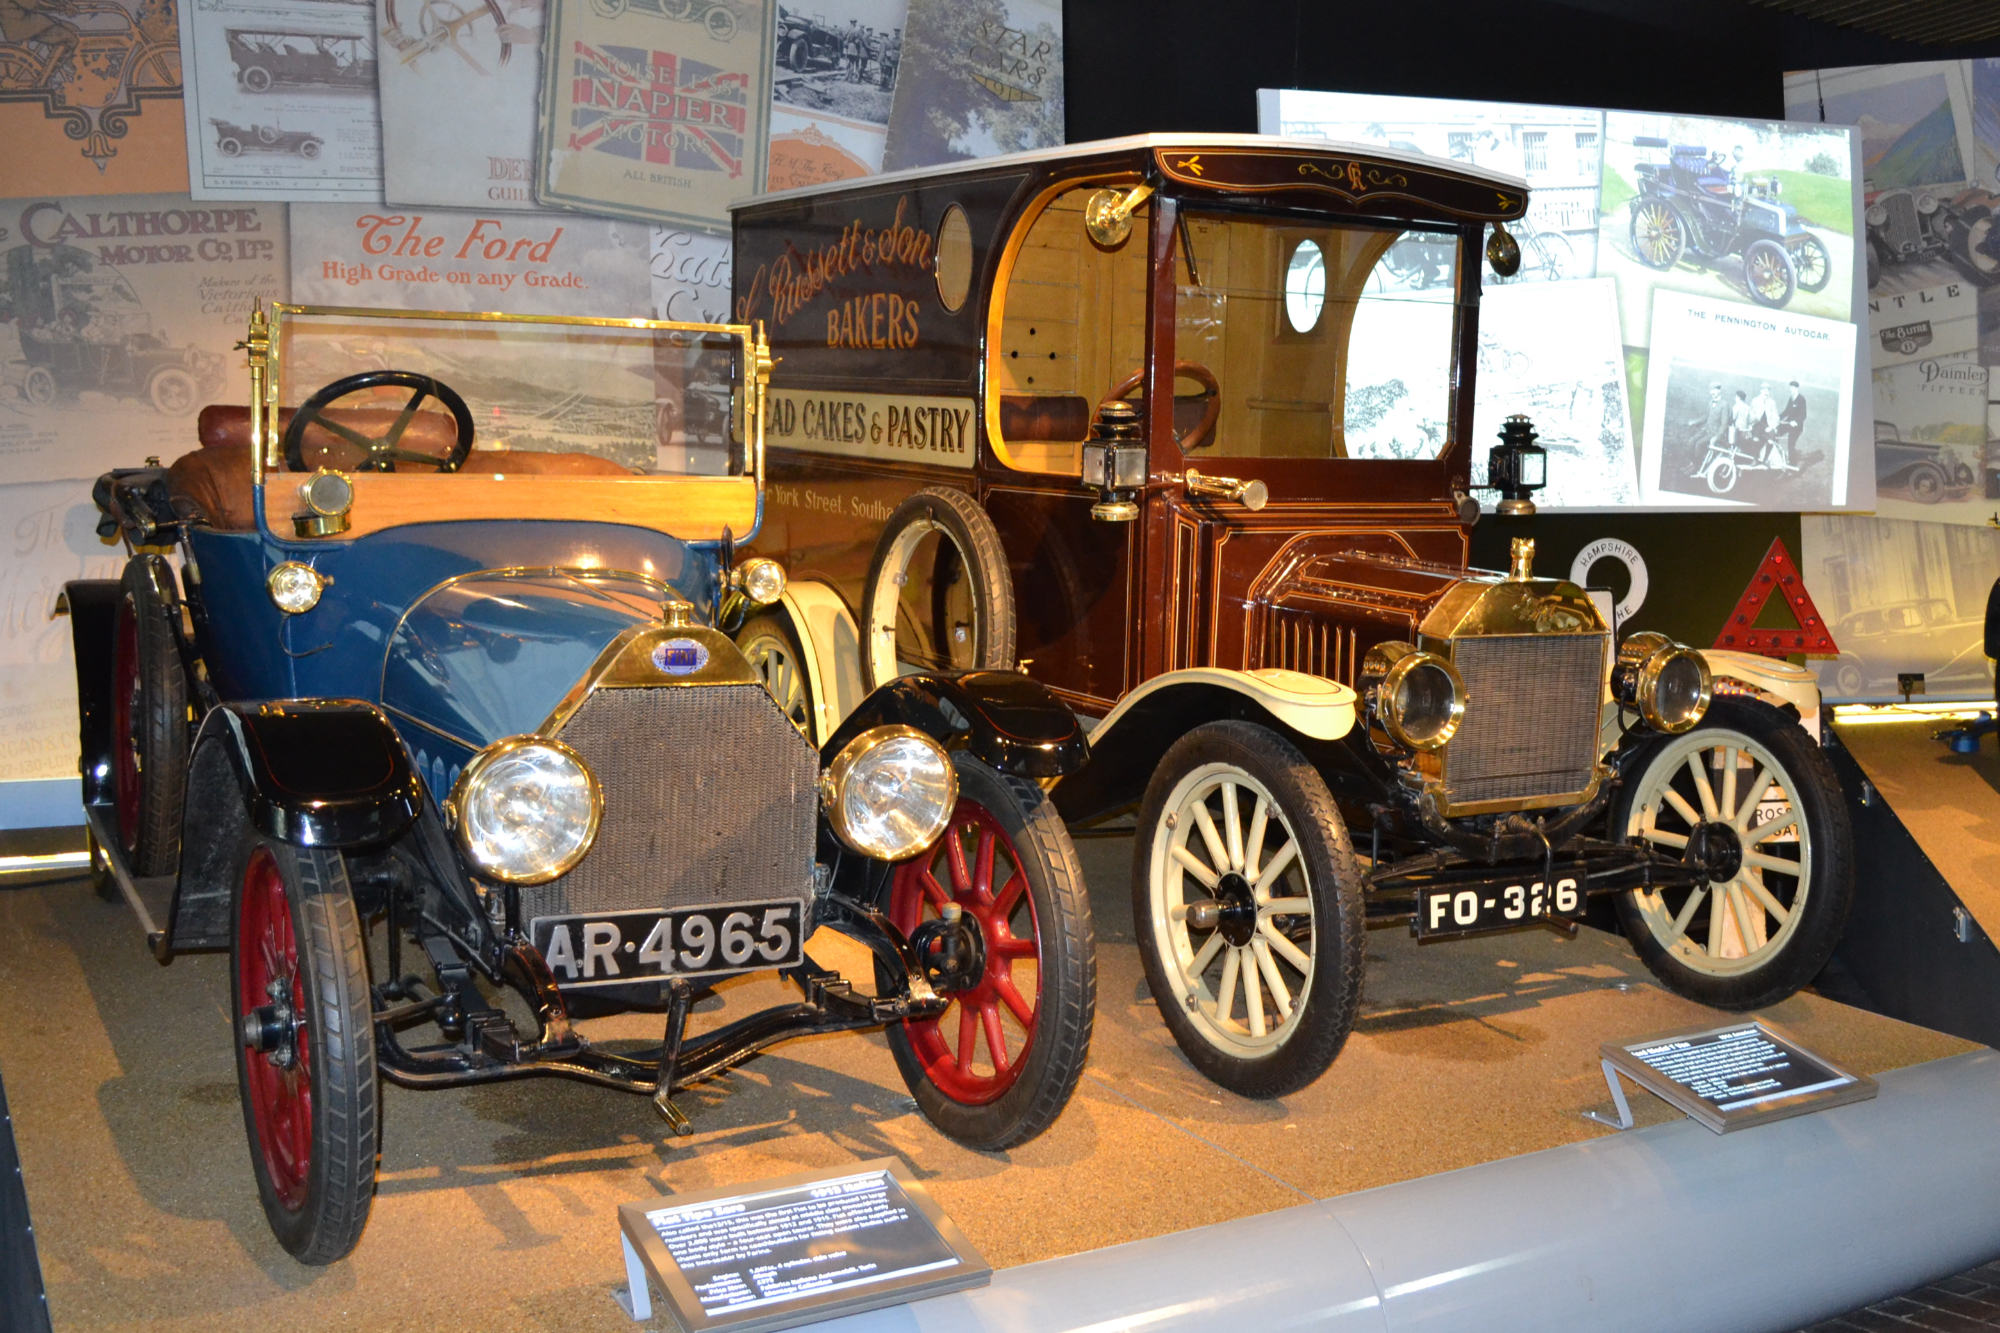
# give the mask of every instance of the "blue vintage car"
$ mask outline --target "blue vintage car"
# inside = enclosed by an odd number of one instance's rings
[[[1707,264],[1731,255],[1741,257],[1743,283],[1753,301],[1770,308],[1784,308],[1799,289],[1814,294],[1826,288],[1833,272],[1826,245],[1812,233],[1792,205],[1781,202],[1782,184],[1778,177],[1738,176],[1743,150],[1738,145],[1731,159],[1702,145],[1674,144],[1660,138],[1641,136],[1633,140],[1635,147],[1666,152],[1666,160],[1636,166],[1636,196],[1630,201],[1629,236],[1634,256],[1648,267],[1667,271],[1688,257]]]
[[[278,308],[249,329],[249,405],[204,410],[198,447],[169,466],[112,471],[96,484],[102,534],[134,551],[121,579],[67,584],[78,677],[86,813],[100,893],[136,908],[155,954],[229,950],[240,1088],[258,1190],[273,1231],[301,1262],[333,1262],[358,1243],[374,1188],[378,1078],[422,1088],[554,1074],[646,1095],[685,1134],[673,1093],[795,1035],[882,1026],[919,1106],[947,1135],[984,1150],[1023,1142],[1054,1121],[1082,1073],[1093,1011],[1093,930],[1074,851],[1039,782],[1077,769],[1087,747],[1073,715],[1020,672],[910,675],[873,692],[816,749],[729,637],[752,611],[785,595],[780,566],[734,556],[761,520],[766,343],[749,327]],[[723,977],[780,970],[801,999],[689,1036],[689,1006]],[[662,1015],[659,1047],[615,1053],[591,1045],[572,1019],[635,1009]],[[857,940],[874,960],[862,987],[815,962],[806,945],[823,928]],[[499,988],[517,992],[532,1020],[502,1010]]]

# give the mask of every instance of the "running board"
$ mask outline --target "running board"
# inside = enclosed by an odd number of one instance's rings
[[[103,857],[118,888],[137,918],[144,932],[148,950],[163,964],[171,960],[172,952],[168,931],[157,926],[145,899],[147,892],[165,896],[169,904],[178,879],[174,875],[135,879],[126,863],[119,837],[107,805],[86,805],[84,809],[87,824],[97,847]]]

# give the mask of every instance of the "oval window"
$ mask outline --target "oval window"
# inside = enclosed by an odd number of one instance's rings
[[[938,227],[936,240],[935,277],[939,297],[946,310],[955,312],[963,306],[969,293],[972,274],[972,238],[967,216],[959,205],[951,204]]]
[[[1285,278],[1285,308],[1288,321],[1294,331],[1302,333],[1309,331],[1316,325],[1324,305],[1326,280],[1324,259],[1320,247],[1308,238],[1299,242],[1291,256]]]

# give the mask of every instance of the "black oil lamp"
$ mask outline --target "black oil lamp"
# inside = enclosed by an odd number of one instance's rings
[[[1497,490],[1501,497],[1496,510],[1503,516],[1525,516],[1537,513],[1533,494],[1546,486],[1546,450],[1533,442],[1538,436],[1528,416],[1518,414],[1507,417],[1500,433],[1501,443],[1489,450],[1488,483],[1483,489]]]
[[[1092,430],[1082,449],[1082,482],[1100,489],[1100,500],[1090,509],[1093,520],[1128,523],[1140,516],[1136,493],[1146,484],[1147,450],[1143,435],[1143,417],[1135,404],[1122,400],[1114,400],[1100,405]]]

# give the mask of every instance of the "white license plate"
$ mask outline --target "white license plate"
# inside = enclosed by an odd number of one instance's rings
[[[1510,928],[1547,920],[1552,914],[1571,918],[1583,910],[1583,895],[1575,878],[1557,878],[1552,888],[1540,881],[1418,890],[1416,932],[1420,939],[1452,937]]]
[[[565,989],[628,984],[794,966],[803,959],[798,900],[724,904],[671,910],[641,910],[543,917],[532,920],[529,933],[560,987]]]
[[[1774,787],[1768,789],[1764,797],[1759,802],[1755,817],[1750,826],[1750,831],[1753,835],[1757,828],[1780,819],[1791,812],[1791,803],[1783,797],[1782,789]],[[1798,839],[1797,829],[1795,825],[1783,832],[1773,835],[1768,841],[1776,843],[1796,843]]]

